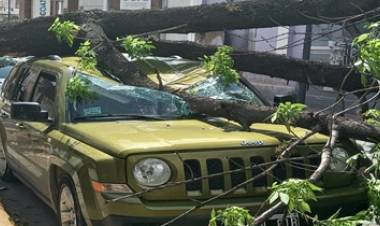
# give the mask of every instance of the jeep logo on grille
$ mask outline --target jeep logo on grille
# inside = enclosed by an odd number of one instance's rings
[[[246,141],[242,141],[240,144],[243,146],[250,146],[263,145],[264,143],[263,141],[257,140],[248,140]]]

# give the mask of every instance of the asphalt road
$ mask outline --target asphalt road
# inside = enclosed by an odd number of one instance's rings
[[[12,219],[16,226],[57,226],[56,217],[53,211],[45,204],[27,187],[17,180],[11,183],[7,182],[7,183],[0,180],[0,187],[6,187],[6,190],[0,190],[0,201]]]

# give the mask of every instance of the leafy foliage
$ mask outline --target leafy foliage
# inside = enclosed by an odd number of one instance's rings
[[[49,31],[54,32],[59,42],[64,41],[71,47],[73,46],[74,38],[75,34],[80,30],[80,27],[73,22],[71,21],[67,21],[61,22],[59,17],[57,17],[54,21],[53,23],[48,30]]]
[[[75,103],[76,102],[80,100],[85,101],[93,99],[96,97],[96,94],[90,90],[89,83],[81,79],[79,75],[74,75],[69,81],[66,88],[66,97],[71,101]]]
[[[224,210],[217,210],[219,211],[212,210],[211,214],[211,218],[209,224],[209,226],[218,226],[217,222],[221,222],[223,226],[248,226],[252,224],[253,222],[253,218],[250,214],[249,211],[243,208],[237,207],[230,207]]]
[[[80,44],[80,46],[76,52],[75,55],[79,57],[80,57],[79,67],[83,70],[90,71],[91,71],[95,70],[97,65],[96,54],[93,50],[91,46],[91,42],[87,40],[87,41],[84,42]]]
[[[291,132],[291,124],[295,122],[299,117],[301,113],[305,110],[306,106],[306,105],[298,103],[284,102],[286,103],[280,103],[276,110],[277,111],[273,114],[271,119],[272,123],[277,123],[285,125],[288,131]]]
[[[117,41],[121,42],[122,47],[124,48],[131,58],[134,58],[139,59],[139,58],[151,55],[151,51],[155,48],[151,41],[144,40],[136,37],[131,36],[127,36],[123,38],[117,38]]]
[[[228,46],[223,46],[218,48],[215,54],[211,56],[204,56],[203,61],[203,66],[207,72],[211,73],[216,76],[218,75],[223,77],[226,84],[238,82],[239,78],[239,74],[234,68],[233,70],[234,63],[232,57],[231,59],[232,48]]]
[[[355,65],[362,74],[362,82],[364,86],[368,86],[368,76],[372,76],[377,79],[380,79],[380,31],[379,33],[380,25],[380,20],[379,22],[373,23],[368,26],[369,32],[361,35],[356,38],[353,43],[359,49],[359,53],[358,60]]]
[[[348,163],[351,164],[356,161],[360,157],[365,159],[370,160],[371,164],[364,172],[371,177],[367,180],[368,190],[368,197],[370,204],[369,209],[365,211],[364,217],[361,217],[360,220],[364,220],[379,223],[380,221],[380,182],[379,178],[380,168],[380,143],[373,147],[370,151],[364,151],[352,157],[348,161]],[[359,213],[352,219],[359,219],[356,217],[364,215]],[[373,225],[378,225],[374,223]]]
[[[357,226],[370,223],[370,222],[366,220],[367,216],[368,216],[366,211],[362,211],[357,214],[353,216],[344,217],[338,218],[339,212],[341,211],[339,211],[337,212],[329,218],[325,220],[321,221],[315,221],[315,226]]]
[[[354,155],[347,160],[347,163],[352,166],[359,158],[361,158],[369,160],[371,163],[365,171],[366,173],[370,173],[374,175],[376,177],[379,175],[380,171],[380,143],[376,145],[368,152],[369,151],[362,151],[362,152],[355,155]]]
[[[283,203],[288,206],[288,210],[291,212],[295,210],[296,211],[303,213],[307,212],[311,212],[310,206],[306,201],[312,200],[316,201],[317,199],[314,192],[321,192],[322,188],[319,187],[306,180],[294,179],[290,179],[280,184],[276,182],[272,185],[272,192],[268,199],[269,204],[273,204],[275,201],[279,200]]]
[[[369,180],[368,185],[369,189],[368,194],[370,202],[373,207],[374,213],[375,211],[374,216],[376,216],[379,218],[376,220],[380,220],[380,180],[379,180],[374,177],[373,178]]]
[[[364,112],[363,116],[368,124],[376,126],[380,126],[380,110],[375,109],[372,109],[368,110],[365,114]]]

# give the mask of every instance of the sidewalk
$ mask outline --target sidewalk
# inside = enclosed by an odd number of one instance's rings
[[[10,221],[10,217],[9,216],[4,209],[1,203],[0,204],[0,226],[14,226],[14,224]]]

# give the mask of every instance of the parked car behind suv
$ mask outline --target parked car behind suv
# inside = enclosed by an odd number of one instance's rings
[[[15,58],[6,56],[2,57],[0,57],[0,88],[3,84],[5,79],[9,74],[13,67],[17,62],[17,61],[21,61],[22,59]]]
[[[139,87],[127,86],[110,79],[98,71],[78,71],[78,58],[50,59],[35,59],[18,64],[7,79],[1,93],[0,107],[1,111],[0,129],[1,139],[0,174],[5,181],[15,176],[27,185],[58,214],[59,224],[63,226],[104,225],[117,226],[158,225],[178,215],[197,204],[194,200],[204,200],[221,193],[260,173],[262,169],[243,170],[221,176],[198,180],[144,193],[147,188],[152,188],[230,170],[240,169],[273,160],[277,146],[283,141],[293,137],[284,126],[261,123],[253,124],[250,131],[241,131],[238,125],[223,119],[203,117],[196,118],[183,99],[170,93]],[[191,61],[175,58],[155,58],[150,60],[160,68],[165,85],[182,88],[193,94],[231,100],[238,99],[261,105],[265,103],[255,91],[243,83],[227,85],[215,77],[211,77]],[[355,169],[348,167],[344,160],[357,152],[353,147],[342,143],[334,151],[332,165],[320,184],[326,190],[318,195],[319,202],[312,204],[313,211],[319,214],[331,214],[341,207],[343,213],[357,210],[366,205],[366,189],[355,176]],[[245,207],[255,213],[268,196],[268,189],[274,181],[281,181],[291,177],[306,178],[319,163],[320,159],[316,157],[277,166],[273,173],[251,183],[202,208],[187,218],[179,221],[173,225],[206,225],[211,210],[234,205]],[[295,149],[294,156],[310,156],[319,153],[326,140],[325,136],[316,134]],[[294,132],[300,137],[308,131],[295,127]],[[142,70],[150,71],[145,62],[136,62]],[[141,191],[141,195],[132,195]],[[152,73],[152,81],[156,78]]]

